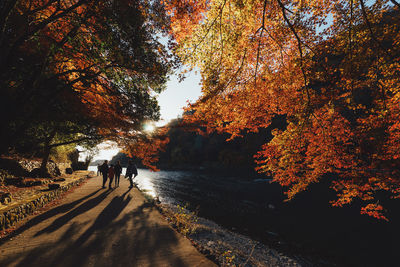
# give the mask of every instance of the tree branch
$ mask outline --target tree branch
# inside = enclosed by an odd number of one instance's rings
[[[210,31],[212,27],[220,16],[222,16],[222,13],[227,0],[225,0],[223,4],[221,6],[220,14],[214,19],[208,28],[206,32],[200,41],[195,45],[191,54],[193,54],[197,49],[200,45],[205,39]],[[184,62],[187,58],[189,58],[190,54],[183,59]]]
[[[6,54],[4,58],[4,66],[2,67],[7,67],[11,56],[14,50],[16,49],[26,41],[38,32],[43,29],[49,24],[65,16],[80,6],[81,6],[90,0],[81,0],[76,3],[63,11],[57,14],[57,11],[56,11],[46,19],[36,25],[32,29],[28,31],[24,34],[19,37],[11,46],[9,50]]]
[[[400,4],[398,2],[394,0],[390,0],[393,4],[400,8]]]
[[[88,140],[94,140],[97,138],[86,137],[81,138],[72,140],[59,143],[49,145],[50,148],[57,147],[57,146],[61,146],[70,144],[77,143]]]
[[[246,59],[247,50],[245,50],[245,51],[242,58],[241,63],[239,67],[229,80],[225,85],[220,87],[216,89],[206,96],[200,99],[199,101],[203,103],[205,102],[216,95],[220,92],[225,90],[234,78],[235,76],[236,78],[238,74],[242,69],[244,65],[245,57]]]
[[[265,14],[266,10],[267,0],[264,0],[263,10],[262,23],[261,27],[258,29],[256,33],[261,29],[260,33],[259,40],[257,48],[257,54],[255,70],[254,79],[254,85],[256,88],[257,82],[257,75],[259,60],[260,52],[261,40],[263,32],[265,29]]]
[[[310,94],[308,88],[308,84],[306,75],[304,67],[303,51],[302,46],[302,42],[298,34],[293,25],[288,18],[286,14],[286,9],[284,5],[281,1],[282,0],[277,0],[278,3],[281,8],[282,14],[284,19],[288,25],[290,29],[294,35],[297,41],[299,53],[300,55],[300,66],[303,77],[305,89],[306,89],[307,99],[308,102],[307,105],[310,105]]]

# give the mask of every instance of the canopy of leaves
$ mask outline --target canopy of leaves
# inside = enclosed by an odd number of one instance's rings
[[[220,0],[186,1],[187,6],[182,6],[179,1],[167,0],[165,4],[168,13],[171,18],[172,34],[178,42],[176,50],[185,64],[201,69],[203,98],[188,108],[191,115],[185,117],[187,123],[200,122],[206,127],[208,132],[216,131],[230,133],[232,139],[245,131],[257,131],[270,125],[273,118],[279,115],[285,115],[288,123],[286,129],[273,131],[274,138],[263,145],[256,157],[259,172],[272,174],[275,181],[288,188],[287,194],[290,199],[313,183],[328,176],[339,198],[331,203],[337,207],[347,204],[358,198],[366,202],[361,212],[379,218],[385,218],[377,196],[380,191],[388,191],[394,199],[400,197],[400,175],[399,171],[400,141],[399,107],[400,91],[399,85],[400,73],[400,15],[398,2],[382,0],[364,2],[364,0],[341,1],[243,0]]]
[[[66,144],[87,142],[94,143],[104,139],[125,143],[129,140],[136,140],[144,121],[159,119],[159,108],[154,94],[164,89],[168,73],[176,63],[166,47],[159,39],[167,33],[169,26],[159,3],[147,0],[95,0],[6,0],[0,2],[0,104],[1,114],[0,153],[7,153],[10,149],[20,152],[32,152],[41,147],[53,147]]]

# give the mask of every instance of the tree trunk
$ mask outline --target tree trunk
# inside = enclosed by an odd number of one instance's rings
[[[46,175],[47,177],[48,173],[47,165],[49,158],[52,146],[50,144],[54,137],[56,133],[56,129],[54,129],[50,134],[48,138],[45,143],[44,152],[40,169],[41,174]]]
[[[44,154],[43,156],[41,165],[40,170],[42,174],[47,174],[48,172],[47,165],[50,153],[51,148],[48,145],[45,149]]]

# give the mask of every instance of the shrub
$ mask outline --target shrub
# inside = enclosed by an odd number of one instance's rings
[[[235,258],[235,257],[234,253],[230,250],[229,250],[227,251],[226,251],[221,255],[223,258],[222,266],[235,266],[234,262]]]
[[[5,179],[9,176],[11,175],[6,171],[1,169],[0,170],[0,185],[4,185]]]
[[[196,224],[198,220],[197,215],[195,212],[190,211],[187,209],[188,205],[183,206],[177,205],[177,209],[176,212],[173,212],[171,220],[178,230],[180,232],[185,235],[189,235],[195,232],[197,228]]]

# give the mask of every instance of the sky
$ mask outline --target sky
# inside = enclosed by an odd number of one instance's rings
[[[200,75],[193,71],[188,74],[185,80],[181,82],[178,81],[178,77],[175,75],[172,76],[167,84],[167,89],[159,95],[158,100],[161,110],[161,120],[157,122],[157,126],[161,126],[167,124],[171,120],[176,118],[182,115],[183,111],[183,107],[187,105],[187,101],[193,102],[197,100],[201,94],[200,79]]]
[[[181,116],[183,112],[183,107],[187,106],[187,101],[193,102],[197,100],[201,94],[200,79],[200,75],[193,71],[187,74],[185,79],[181,82],[178,81],[178,77],[175,75],[171,76],[166,88],[158,97],[158,101],[160,106],[161,120],[155,124],[158,126],[162,126],[166,124],[171,120]],[[111,160],[111,158],[119,152],[119,148],[111,143],[102,143],[97,147],[99,151],[94,157],[93,160]],[[84,160],[85,155],[83,153],[80,160]]]

